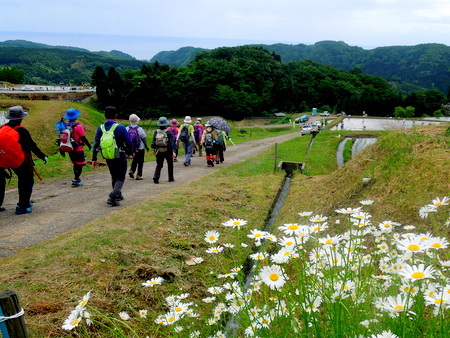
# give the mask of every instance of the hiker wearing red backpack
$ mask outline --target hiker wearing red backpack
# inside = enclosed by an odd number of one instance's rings
[[[46,164],[48,159],[46,155],[41,151],[33,140],[28,130],[21,126],[22,119],[28,116],[21,106],[14,106],[9,108],[8,115],[6,118],[9,122],[0,127],[0,152],[2,155],[0,158],[0,167],[3,168],[0,172],[4,178],[0,178],[0,202],[3,202],[5,190],[5,169],[12,169],[16,174],[18,178],[18,185],[19,201],[17,204],[15,214],[24,214],[32,212],[32,205],[30,201],[34,183],[34,164],[31,153],[33,153]]]
[[[130,178],[134,178],[134,175],[137,169],[136,180],[142,180],[145,150],[149,150],[146,140],[146,133],[143,128],[137,125],[141,119],[135,114],[130,114],[129,119],[131,125],[126,127],[127,131],[129,135],[133,150],[134,155],[129,172],[128,173]]]
[[[86,160],[84,151],[83,146],[86,145],[90,151],[92,149],[90,142],[87,140],[84,128],[81,124],[77,122],[77,118],[81,115],[81,112],[75,109],[68,109],[65,114],[64,119],[68,119],[69,121],[65,123],[67,128],[71,129],[71,135],[74,142],[73,146],[73,150],[68,152],[71,161],[73,165],[74,180],[73,178],[72,183],[72,187],[77,187],[82,186],[81,179],[81,175],[83,168],[86,164]],[[65,152],[60,150],[60,154],[65,158]]]

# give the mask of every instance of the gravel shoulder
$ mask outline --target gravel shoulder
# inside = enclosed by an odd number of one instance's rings
[[[120,207],[112,207],[106,204],[111,187],[109,172],[82,175],[83,186],[78,188],[72,188],[70,179],[47,182],[35,182],[32,198],[34,204],[32,214],[15,215],[14,211],[18,198],[17,189],[7,190],[3,206],[7,209],[0,214],[0,257],[7,257],[15,254],[26,248],[31,247],[79,227],[92,221],[141,202],[148,198],[154,197],[166,190],[176,188],[180,185],[194,180],[231,165],[236,164],[255,156],[271,147],[276,143],[281,143],[296,137],[300,137],[300,133],[295,132],[289,134],[258,140],[246,142],[235,146],[229,145],[225,154],[225,162],[212,168],[208,168],[204,157],[199,157],[196,153],[193,157],[191,166],[183,167],[183,155],[174,165],[175,182],[168,182],[166,165],[162,170],[160,184],[153,184],[152,177],[155,167],[155,161],[144,163],[144,180],[138,181],[127,178],[122,191],[125,198]]]

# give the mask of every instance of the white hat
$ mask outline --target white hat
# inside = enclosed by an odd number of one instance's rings
[[[190,116],[186,116],[184,120],[184,123],[192,123],[192,120]]]
[[[136,114],[131,114],[129,117],[129,121],[132,123],[137,123],[141,120],[140,119]]]

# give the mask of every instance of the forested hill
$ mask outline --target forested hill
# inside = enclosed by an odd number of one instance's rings
[[[426,88],[438,89],[447,95],[450,84],[450,47],[442,44],[423,44],[412,46],[398,46],[380,47],[368,50],[355,46],[351,46],[341,41],[322,41],[312,45],[301,44],[297,45],[281,44],[259,45],[271,52],[274,52],[280,56],[283,63],[291,61],[311,60],[323,64],[333,65],[341,69],[348,70],[359,68],[363,73],[380,76],[398,83],[408,83]],[[150,62],[166,63],[173,66],[187,65],[193,58],[195,47],[185,47],[176,51],[170,52],[160,52],[152,58]]]
[[[93,72],[96,66],[101,66],[106,69],[111,67],[115,67],[117,71],[121,73],[125,70],[139,70],[145,62],[137,60],[128,54],[115,50],[107,52],[107,51],[92,52],[81,48],[61,46],[53,46],[21,40],[9,40],[0,43],[0,67],[11,67],[23,71],[25,77],[24,82],[27,83],[50,84],[64,83],[65,84],[73,84],[90,83]]]

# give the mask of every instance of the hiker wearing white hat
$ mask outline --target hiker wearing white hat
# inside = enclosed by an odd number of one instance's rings
[[[185,157],[184,166],[188,167],[191,163],[192,152],[193,150],[195,138],[194,133],[194,128],[192,124],[192,120],[190,116],[186,116],[183,124],[179,128],[179,134],[177,135],[176,144],[179,144],[179,141],[183,142],[185,153]]]

